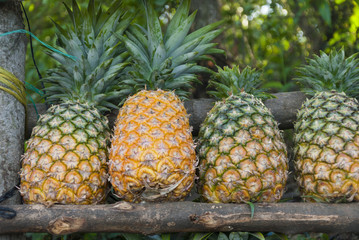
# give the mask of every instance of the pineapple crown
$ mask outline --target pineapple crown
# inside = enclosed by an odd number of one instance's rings
[[[165,32],[162,31],[161,25],[158,17],[154,9],[147,1],[143,0],[146,13],[147,29],[137,25],[131,26],[126,33],[127,37],[119,37],[125,44],[131,55],[131,68],[128,72],[128,78],[123,81],[122,89],[125,94],[133,94],[140,90],[145,89],[155,90],[159,89],[166,90],[175,90],[176,94],[181,98],[188,96],[188,92],[192,82],[197,81],[196,73],[200,72],[211,71],[207,68],[196,64],[199,60],[210,59],[206,54],[223,54],[224,50],[215,49],[216,43],[209,43],[221,33],[221,30],[216,29],[222,22],[213,23],[195,31],[189,34],[190,28],[195,18],[196,11],[189,15],[190,0],[183,0],[167,26]]]
[[[345,53],[343,49],[339,50],[333,50],[328,54],[321,51],[320,56],[314,55],[312,59],[308,59],[308,65],[303,65],[297,69],[299,75],[296,79],[299,83],[306,94],[313,95],[317,92],[330,91],[334,90],[338,92],[343,92],[352,97],[359,97],[359,59],[356,58],[357,54],[354,54],[347,58],[345,57]]]
[[[116,1],[111,5],[107,11],[103,11],[101,6],[95,7],[95,0],[90,0],[87,9],[80,9],[75,0],[72,0],[72,10],[65,4],[68,14],[72,21],[72,25],[63,27],[54,22],[57,30],[57,46],[64,52],[73,55],[75,59],[66,58],[62,55],[52,51],[48,54],[60,64],[57,67],[48,71],[48,76],[44,78],[46,95],[49,102],[70,101],[84,103],[94,106],[101,111],[105,111],[116,106],[120,100],[119,79],[123,73],[123,69],[127,66],[126,60],[129,55],[124,46],[114,34],[118,35],[122,35],[129,25],[133,18],[121,10],[121,5],[120,1]]]
[[[251,69],[250,67],[245,67],[241,73],[239,67],[235,65],[231,68],[227,67],[222,68],[217,65],[218,72],[213,74],[211,79],[209,82],[209,87],[213,87],[216,89],[213,91],[208,91],[208,93],[218,99],[226,98],[232,95],[239,95],[243,92],[245,92],[263,100],[274,97],[266,92],[265,94],[265,89],[260,88],[261,83],[262,85],[261,73],[255,69]]]

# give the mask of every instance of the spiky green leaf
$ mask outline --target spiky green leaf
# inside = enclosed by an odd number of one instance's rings
[[[187,35],[194,20],[196,15],[196,11],[195,11],[178,26],[177,27],[176,29],[170,36],[167,40],[166,43],[166,50],[169,52],[171,52],[179,47],[182,43],[184,39]]]
[[[332,50],[328,55],[324,52],[320,52],[320,56],[315,54],[311,59],[308,59],[308,63],[297,68],[298,76],[295,80],[297,80],[303,91],[309,95],[313,95],[317,92],[328,91],[334,90],[338,92],[345,92],[348,96],[355,97],[359,97],[359,60],[356,53],[346,58],[345,55],[344,49],[340,50]]]
[[[148,44],[150,56],[156,51],[156,49],[163,41],[162,31],[159,19],[156,12],[153,7],[148,1],[144,0],[143,1],[143,3],[145,7],[147,24],[148,39],[149,45]]]
[[[65,8],[68,14],[71,19],[72,25],[64,26],[54,22],[57,29],[58,47],[63,52],[68,53],[76,57],[76,61],[60,55],[57,53],[49,53],[53,58],[59,62],[59,66],[48,71],[48,75],[43,81],[48,84],[45,90],[48,97],[47,100],[54,102],[70,100],[84,102],[98,107],[98,109],[106,109],[121,101],[120,97],[119,80],[123,74],[129,54],[125,53],[126,49],[117,36],[121,35],[125,32],[133,17],[132,15],[126,14],[120,9],[121,1],[115,1],[113,4],[106,12],[102,10],[101,5],[97,7],[94,0],[89,1],[87,8],[80,9],[75,0],[73,0],[71,8],[65,4]]]
[[[244,92],[254,95],[256,97],[263,99],[267,99],[273,97],[269,94],[265,93],[265,89],[261,89],[260,86],[262,83],[261,76],[260,72],[259,72],[254,69],[247,67],[241,72],[238,66],[233,66],[233,68],[226,67],[222,68],[218,67],[218,73],[213,74],[211,79],[209,82],[209,87],[214,87],[216,91],[209,91],[208,93],[220,99],[222,98],[226,98],[231,95],[237,95]]]
[[[192,83],[198,81],[196,74],[203,71],[208,71],[206,67],[202,67],[198,66],[198,62],[205,58],[207,52],[221,52],[215,50],[215,44],[210,43],[221,31],[214,30],[221,24],[216,23],[190,34],[188,33],[195,18],[195,12],[189,15],[190,0],[184,0],[177,9],[175,15],[170,21],[166,29],[163,34],[158,17],[153,8],[148,1],[142,1],[145,7],[147,24],[146,28],[139,26],[133,26],[126,33],[127,36],[120,38],[125,44],[127,49],[131,55],[131,67],[123,81],[121,87],[125,88],[127,92],[140,90],[144,88],[151,89],[175,90],[180,97],[188,96]]]
[[[187,18],[189,13],[190,5],[190,1],[188,0],[183,0],[177,9],[175,14],[171,20],[169,24],[164,38],[165,39],[165,43],[177,30],[178,26],[180,26]]]

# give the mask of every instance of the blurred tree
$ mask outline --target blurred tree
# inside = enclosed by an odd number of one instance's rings
[[[249,65],[263,70],[265,85],[273,91],[288,91],[298,89],[292,79],[296,66],[312,53],[317,53],[321,50],[327,51],[334,47],[346,47],[348,54],[358,51],[359,45],[355,42],[358,37],[359,15],[358,1],[354,0],[242,0],[235,1],[230,0],[221,0],[222,6],[222,17],[226,19],[225,44],[230,62],[234,62],[242,66]]]
[[[327,48],[344,46],[352,51],[353,51],[354,43],[357,37],[356,34],[359,22],[359,12],[358,1],[335,0],[321,0],[317,1],[305,0],[299,1],[287,1],[287,7],[293,12],[294,18],[294,24],[298,25],[306,37],[312,53],[318,54],[320,50],[324,50]]]
[[[299,64],[306,53],[305,39],[300,34],[300,30],[294,22],[294,15],[283,5],[283,1],[275,0],[271,1],[265,0],[256,0],[249,1],[241,0],[237,1],[223,0],[222,13],[227,22],[228,27],[225,32],[228,50],[228,58],[243,67],[247,65],[261,69],[263,72],[265,82],[267,87],[277,91],[287,91],[292,90],[296,87],[290,80],[290,75],[295,65]]]
[[[207,25],[217,21],[220,21],[222,18],[220,10],[220,3],[216,0],[192,0],[191,5],[191,11],[198,11],[196,16],[196,20],[193,27],[195,29],[199,29],[199,28]]]

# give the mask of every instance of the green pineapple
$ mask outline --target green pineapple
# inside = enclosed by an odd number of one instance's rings
[[[74,60],[51,51],[50,56],[59,62],[58,67],[49,71],[48,76],[44,80],[46,86],[47,102],[58,104],[49,108],[45,114],[41,116],[28,142],[28,146],[22,161],[21,180],[20,192],[25,203],[35,203],[52,204],[56,203],[69,204],[91,204],[103,201],[107,193],[107,150],[110,133],[107,118],[101,114],[119,102],[119,96],[118,82],[124,68],[128,54],[115,35],[122,35],[129,25],[131,18],[125,15],[121,9],[121,4],[117,0],[106,12],[95,6],[95,0],[90,0],[87,9],[80,10],[75,0],[71,9],[65,5],[73,25],[65,27],[56,24],[58,41],[58,45],[62,51],[75,57]]]
[[[284,143],[277,124],[272,115],[260,99],[270,97],[258,88],[261,82],[259,73],[249,68],[245,68],[241,73],[236,65],[231,69],[227,67],[219,70],[210,83],[216,90],[209,93],[219,99],[224,99],[215,104],[200,128],[198,149],[200,162],[199,173],[199,192],[206,201],[217,203],[264,202],[275,202],[279,201],[284,191],[288,173],[288,164],[286,147]]]
[[[355,97],[359,97],[359,61],[355,54],[345,59],[344,49],[339,51],[334,50],[327,54],[322,51],[320,56],[315,55],[312,59],[308,60],[308,64],[299,68],[300,76],[296,79],[303,85],[303,91],[313,97],[304,102],[297,115],[297,121],[295,125],[295,163],[298,183],[303,196],[306,200],[331,202],[346,201],[359,201],[359,105]]]
[[[183,98],[189,95],[189,90],[193,81],[197,80],[196,73],[200,71],[209,71],[204,67],[198,66],[197,62],[202,59],[206,59],[207,54],[224,52],[214,48],[216,44],[211,42],[221,31],[216,29],[220,23],[211,24],[191,33],[189,31],[195,17],[195,12],[188,16],[189,12],[190,1],[184,0],[179,7],[163,33],[159,21],[153,8],[144,1],[147,20],[147,30],[134,26],[126,33],[127,38],[122,38],[130,52],[132,60],[129,78],[123,82],[123,90],[132,95],[126,101],[120,110],[111,144],[109,167],[110,180],[116,193],[121,199],[132,202],[149,201],[175,201],[184,199],[191,190],[194,184],[196,164],[195,149],[190,129],[188,116],[182,102],[179,97]]]

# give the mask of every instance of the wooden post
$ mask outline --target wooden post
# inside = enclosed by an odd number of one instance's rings
[[[25,124],[25,108],[15,97],[4,91],[0,90],[0,196],[16,185],[19,179],[18,174],[20,167],[20,159],[23,152]],[[13,74],[22,81],[24,81],[25,70],[26,36],[18,33],[5,36],[0,37],[0,66]],[[6,1],[0,3],[0,33],[3,33],[24,28],[21,7],[19,1]],[[20,203],[20,197],[18,193],[16,196],[0,204],[16,204]],[[0,239],[22,239],[24,235],[1,235]]]

